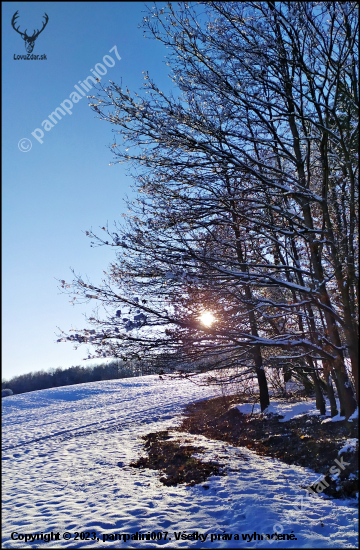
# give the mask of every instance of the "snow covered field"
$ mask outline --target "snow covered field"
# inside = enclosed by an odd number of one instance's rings
[[[218,460],[229,468],[227,477],[211,477],[204,485],[167,487],[160,483],[158,471],[129,468],[128,463],[143,453],[140,435],[174,426],[186,403],[217,394],[214,388],[202,388],[186,381],[159,380],[157,375],[147,377],[108,381],[56,388],[8,397],[2,400],[3,410],[2,455],[3,535],[2,544],[4,548],[72,548],[167,547],[220,548],[224,547],[349,548],[358,546],[357,507],[354,501],[327,500],[319,496],[305,498],[306,494],[301,485],[308,486],[320,476],[299,466],[290,466],[275,459],[259,456],[247,449],[240,449],[198,436],[186,437],[207,450],[201,459]],[[141,540],[103,541],[103,534],[117,533],[125,534],[146,533],[162,533],[160,542]],[[60,540],[25,542],[19,534],[59,534]],[[275,532],[295,535],[296,540],[254,540],[254,534],[273,534]],[[206,540],[175,540],[181,534],[207,535]],[[90,540],[74,540],[77,533],[89,532]],[[63,540],[64,532],[73,534],[71,540]],[[304,498],[302,511],[295,507]],[[224,540],[224,533],[232,536],[232,540]]]

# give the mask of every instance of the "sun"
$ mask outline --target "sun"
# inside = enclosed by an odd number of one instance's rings
[[[207,327],[209,327],[214,323],[215,319],[214,315],[212,313],[208,311],[205,311],[201,314],[200,319],[201,323]]]

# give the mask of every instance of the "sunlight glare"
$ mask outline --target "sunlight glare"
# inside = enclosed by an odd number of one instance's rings
[[[201,314],[200,319],[201,323],[207,327],[209,327],[214,323],[215,319],[212,313],[208,311],[206,311]]]

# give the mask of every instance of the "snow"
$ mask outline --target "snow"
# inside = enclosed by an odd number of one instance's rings
[[[304,415],[315,415],[320,414],[316,408],[315,402],[313,399],[298,403],[284,402],[284,400],[277,400],[271,401],[270,405],[265,410],[263,414],[275,414],[284,416],[284,418],[278,421],[282,422],[286,422],[294,418],[299,418]],[[237,406],[238,409],[241,413],[246,414],[253,412],[253,414],[261,414],[260,404],[254,405],[249,403],[245,403]]]
[[[322,423],[335,422],[342,421],[346,419],[346,417],[345,416],[341,416],[339,412],[337,415],[331,418],[326,419],[322,421]],[[354,412],[349,418],[348,421],[351,422],[356,419],[358,418],[358,407]],[[329,406],[328,402],[327,405],[327,409],[328,411]],[[340,408],[340,406],[338,402],[338,411]]]
[[[244,403],[240,405],[237,405],[236,408],[243,414],[258,414],[261,412],[260,405],[258,404]]]
[[[354,412],[349,418],[349,421],[353,421],[351,420],[356,419],[358,418],[358,413],[359,411],[358,406],[357,408]]]
[[[316,408],[315,400],[310,399],[306,401],[298,403],[284,402],[284,400],[272,400],[269,406],[265,410],[263,414],[275,414],[285,416],[278,422],[286,422],[292,419],[307,415],[319,415],[319,412]],[[241,413],[246,414],[261,414],[260,404],[244,403],[236,406]],[[345,420],[345,416],[340,416],[340,413],[335,416],[324,419],[321,423],[336,422]],[[330,405],[329,400],[325,397],[326,407],[326,415],[330,415]],[[350,423],[354,419],[358,418],[358,409],[349,418]],[[339,403],[338,404],[338,408],[340,408]]]
[[[336,422],[345,420],[346,418],[345,416],[341,416],[339,412],[336,416],[329,418],[326,419],[322,421],[322,425],[324,423],[332,422]]]
[[[358,444],[358,439],[356,438],[351,438],[346,441],[344,446],[339,450],[338,454],[339,456],[343,453],[350,452],[355,452]]]
[[[159,481],[159,472],[146,469],[140,470],[129,467],[128,463],[144,453],[139,436],[155,431],[167,429],[179,423],[181,412],[187,403],[214,395],[214,388],[197,386],[187,380],[175,381],[154,376],[107,381],[56,388],[7,397],[3,402],[2,472],[3,494],[2,548],[84,548],[117,548],[121,547],[136,548],[165,546],[169,548],[200,548],[239,547],[254,534],[293,533],[297,539],[280,542],[282,548],[316,547],[327,548],[357,548],[357,508],[354,500],[331,500],[318,495],[309,496],[300,486],[309,486],[321,474],[298,466],[290,466],[276,459],[259,456],[249,449],[233,447],[222,442],[186,434],[186,439],[206,449],[202,460],[217,460],[223,464],[228,476],[212,476],[204,485],[167,487]],[[103,541],[103,534],[118,533],[129,534],[168,531],[167,541]],[[11,540],[11,532],[22,534],[73,533],[71,542],[61,539],[47,542]],[[294,403],[291,408],[276,402],[270,407],[286,416],[303,414],[303,409]],[[75,532],[95,532],[99,540],[74,540]],[[251,547],[271,547],[274,540],[256,540],[252,539]],[[223,540],[224,534],[239,534],[239,542]],[[190,534],[194,540],[176,540],[175,534]],[[207,536],[205,541],[199,540],[200,535]]]

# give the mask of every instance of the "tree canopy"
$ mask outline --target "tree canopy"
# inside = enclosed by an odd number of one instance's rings
[[[263,410],[269,401],[264,367],[295,369],[314,381],[320,409],[324,410],[323,391],[328,392],[333,415],[336,409],[332,382],[336,384],[342,411],[348,418],[357,407],[352,380],[358,387],[358,158],[358,8],[355,2],[199,2],[151,9],[143,24],[144,32],[166,45],[175,92],[166,96],[146,72],[143,93],[137,94],[112,82],[107,87],[101,86],[91,105],[95,112],[114,126],[114,161],[130,165],[137,195],[124,222],[104,228],[105,238],[88,231],[93,244],[117,247],[116,257],[102,285],[92,285],[76,275],[71,285],[61,283],[78,301],[96,299],[105,306],[105,315],[90,317],[89,326],[73,335],[62,333],[60,340],[91,344],[95,351],[89,357],[147,357],[161,353],[176,368],[187,362],[196,370],[234,368],[242,376],[257,376]],[[212,313],[215,321],[209,325],[201,321],[204,310]]]

